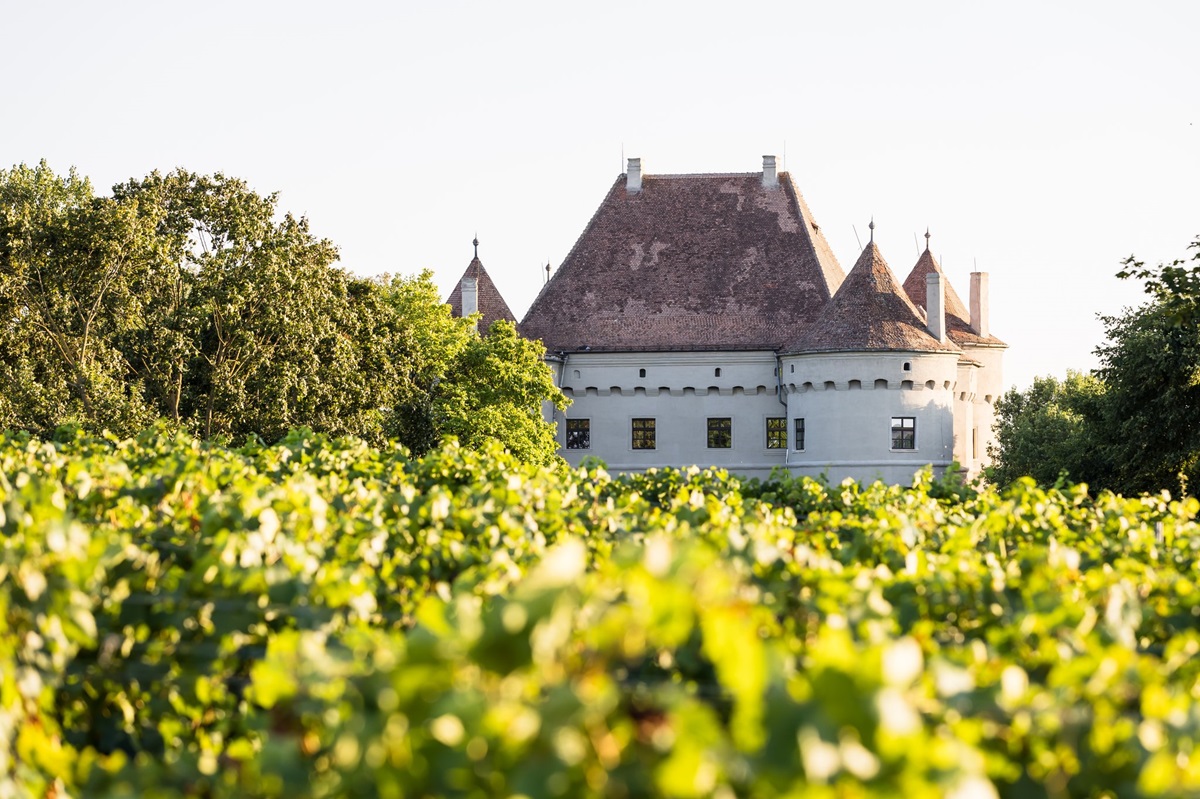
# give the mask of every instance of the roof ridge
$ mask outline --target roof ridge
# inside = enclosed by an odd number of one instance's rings
[[[644,182],[647,178],[656,179],[674,179],[697,178],[723,178],[738,177],[740,178],[758,176],[763,173],[759,171],[757,172],[738,172],[716,173],[648,173],[642,172],[642,178]]]

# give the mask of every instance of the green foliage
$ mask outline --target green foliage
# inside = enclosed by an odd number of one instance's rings
[[[519,459],[532,463],[548,464],[558,459],[554,427],[545,423],[542,413],[543,402],[563,411],[569,402],[555,384],[552,374],[543,361],[545,348],[520,336],[511,322],[500,320],[493,323],[485,336],[470,336],[461,354],[439,387],[433,409],[441,435],[455,435],[465,446],[480,447],[487,441],[494,441],[508,447]]]
[[[270,448],[255,440],[232,450],[159,429],[125,441],[64,429],[54,444],[19,435],[0,439],[0,783],[10,796],[752,796],[1191,796],[1200,791],[1200,660],[1197,501],[1091,495],[1080,486],[1041,490],[1026,478],[1001,493],[918,478],[910,488],[785,478],[743,484],[720,470],[665,470],[620,477],[595,468],[567,472],[521,463],[496,448],[480,453],[453,444],[414,459],[403,450],[297,431]]]
[[[990,478],[1001,485],[1028,474],[1044,485],[1051,485],[1063,474],[1094,486],[1128,494],[1169,489],[1185,493],[1200,475],[1200,337],[1195,314],[1200,305],[1200,266],[1189,266],[1182,260],[1150,268],[1130,257],[1118,277],[1142,279],[1153,302],[1112,317],[1102,317],[1108,339],[1095,350],[1101,364],[1092,377],[1071,373],[1061,383],[1053,378],[1039,378],[1027,392],[1010,391],[997,402],[996,446]],[[1188,247],[1197,251],[1190,260],[1200,260],[1199,239]]]
[[[0,172],[0,385],[0,426],[47,435],[64,422],[130,436],[158,418],[207,439],[242,440],[250,434],[272,442],[299,425],[334,435],[354,435],[379,445],[391,436],[422,454],[453,434],[472,446],[496,440],[528,460],[543,463],[556,458],[552,426],[540,419],[541,403],[563,404],[537,345],[520,339],[510,327],[481,340],[470,321],[451,317],[428,273],[413,279],[359,280],[334,267],[338,253],[331,242],[313,236],[306,219],[278,214],[276,195],[260,196],[240,180],[219,174],[205,176],[179,170],[117,185],[112,197],[96,197],[89,183],[73,173],[59,178],[44,164]]]
[[[1200,477],[1200,348],[1200,330],[1195,323],[1177,324],[1177,305],[1164,301],[1104,320],[1109,341],[1096,350],[1100,360],[1099,375],[1106,387],[1105,420],[1108,434],[1106,451],[1115,477],[1110,485],[1127,492],[1151,491],[1166,487],[1184,489]]]
[[[993,464],[988,472],[988,479],[999,485],[1006,485],[1023,476],[1031,476],[1042,486],[1052,486],[1065,475],[1072,480],[1100,486],[1110,485],[1111,470],[1104,454],[1105,384],[1095,376],[1068,371],[1067,378],[1061,381],[1049,376],[1036,378],[1029,389],[1022,391],[1013,388],[996,401],[996,447],[991,453]]]
[[[1188,261],[1200,261],[1200,236],[1187,247],[1197,251],[1188,259],[1178,259],[1168,264],[1159,264],[1155,267],[1148,267],[1132,255],[1121,263],[1125,268],[1116,274],[1122,279],[1135,278],[1143,281],[1145,291],[1153,297],[1155,303],[1166,306],[1167,316],[1171,323],[1176,326],[1193,322],[1200,307],[1200,265],[1188,265]]]

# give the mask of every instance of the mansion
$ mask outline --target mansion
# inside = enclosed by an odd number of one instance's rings
[[[972,477],[981,471],[993,433],[993,404],[1002,389],[1002,358],[1006,345],[991,333],[988,322],[988,274],[972,272],[967,303],[962,301],[927,247],[901,283],[872,239],[848,273],[844,273],[791,177],[765,155],[761,173],[652,175],[642,173],[640,159],[631,158],[561,265],[518,324],[523,336],[542,341],[559,386],[573,402],[566,412],[555,412],[562,457],[573,464],[593,455],[618,472],[665,466],[718,466],[743,475],[764,477],[779,466],[804,475],[906,483],[925,464],[941,474],[955,461]],[[484,328],[496,318],[515,319],[476,255],[448,300],[457,315],[481,312]]]

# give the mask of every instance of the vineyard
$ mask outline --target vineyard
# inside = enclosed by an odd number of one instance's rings
[[[1022,481],[1002,493],[922,478],[910,487],[830,485],[806,479],[743,481],[713,470],[662,471],[634,476],[523,466],[501,452],[475,453],[451,444],[424,457],[299,431],[275,446],[222,447],[156,430],[126,441],[65,435],[55,444],[9,435],[0,446],[0,797],[896,797],[1067,797],[1200,795],[1200,502],[1161,495],[1129,499],[1070,486],[1044,491]]]

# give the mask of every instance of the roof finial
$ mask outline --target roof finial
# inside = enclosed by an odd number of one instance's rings
[[[478,260],[478,248],[479,242],[478,237],[476,233],[472,243],[474,247],[474,258]]]
[[[546,275],[545,282],[548,283],[550,279],[551,269],[551,265],[549,261],[545,264],[545,271]]]
[[[930,248],[930,244],[929,241],[931,237],[928,226],[925,235],[924,233],[927,243],[927,248],[926,246],[927,252]]]
[[[868,243],[873,243],[873,232],[875,228],[875,224],[873,220],[873,216],[872,216],[869,224],[870,234],[870,242]]]

